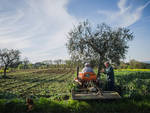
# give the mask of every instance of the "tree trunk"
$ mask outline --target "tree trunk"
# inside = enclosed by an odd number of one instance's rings
[[[77,78],[78,80],[79,70],[79,66],[77,66]]]
[[[101,63],[101,56],[99,59],[98,70],[97,77],[100,77]]]
[[[4,68],[4,73],[3,77],[6,78],[6,73],[7,67]]]

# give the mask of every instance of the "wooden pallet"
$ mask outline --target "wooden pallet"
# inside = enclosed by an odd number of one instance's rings
[[[72,99],[75,100],[95,100],[99,99],[99,100],[114,99],[121,99],[121,96],[117,93],[119,92],[111,91],[103,91],[101,95],[101,93],[97,94],[99,93],[89,92],[87,92],[83,91],[82,93],[81,89],[79,93],[79,91],[76,91],[72,90]]]

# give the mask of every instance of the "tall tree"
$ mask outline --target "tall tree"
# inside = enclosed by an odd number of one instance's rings
[[[114,29],[104,23],[100,24],[99,23],[96,27],[92,27],[88,21],[84,21],[84,22],[79,23],[79,25],[74,27],[68,34],[68,38],[67,47],[72,59],[78,61],[78,60],[87,61],[97,60],[98,62],[98,77],[100,74],[100,69],[102,66],[105,60],[107,60],[113,63],[119,64],[120,60],[120,59],[124,59],[127,52],[127,50],[129,47],[127,43],[129,41],[133,39],[133,33],[131,33],[129,29],[125,28],[116,28]]]
[[[20,60],[20,51],[18,50],[12,50],[14,49],[9,50],[5,48],[6,49],[0,49],[0,63],[3,68],[4,66],[4,73],[3,77],[6,78],[6,71],[9,67],[17,64]]]

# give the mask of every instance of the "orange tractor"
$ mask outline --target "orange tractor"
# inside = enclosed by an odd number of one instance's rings
[[[79,68],[77,68],[77,78],[74,79],[77,84],[77,87],[73,88],[72,91],[72,99],[77,100],[84,100],[99,99],[119,99],[122,97],[117,93],[119,92],[113,91],[104,91],[98,86],[100,86],[99,81],[96,74],[92,72],[84,72],[86,73],[79,72]]]

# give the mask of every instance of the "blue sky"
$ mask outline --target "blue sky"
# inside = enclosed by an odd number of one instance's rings
[[[94,25],[104,22],[113,27],[127,27],[133,32],[135,37],[133,41],[129,43],[130,48],[126,57],[126,60],[135,59],[141,61],[150,61],[150,30],[150,0],[90,0],[0,0],[0,48],[19,49],[22,53],[22,58],[27,57],[30,61],[34,62],[52,59],[52,60],[61,58],[62,59],[68,59],[69,57],[65,45],[67,38],[66,36],[70,29],[79,22],[87,19]]]

